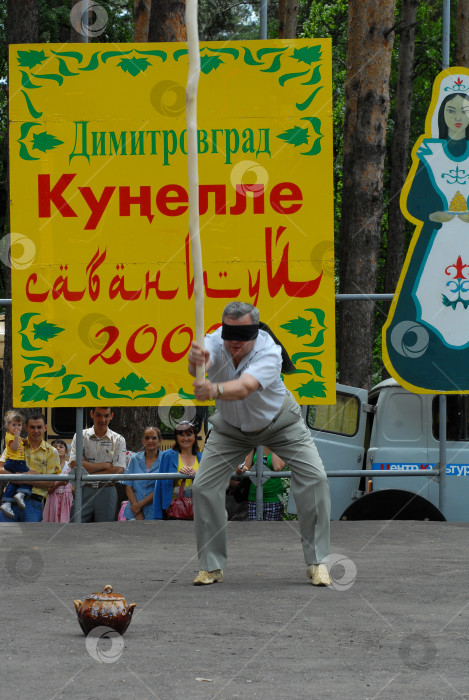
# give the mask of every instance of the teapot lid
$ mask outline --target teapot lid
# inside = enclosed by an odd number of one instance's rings
[[[102,592],[98,592],[92,593],[86,596],[85,600],[106,600],[108,601],[125,600],[124,596],[116,593],[113,594],[113,589],[111,585],[106,585]]]

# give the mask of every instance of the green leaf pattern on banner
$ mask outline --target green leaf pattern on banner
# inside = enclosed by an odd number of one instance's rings
[[[38,403],[43,402],[48,400],[48,396],[52,393],[51,392],[35,384],[31,384],[23,387],[21,397],[23,402],[33,402]]]
[[[128,72],[130,75],[135,76],[141,72],[145,72],[151,64],[149,62],[147,58],[137,58],[133,57],[131,58],[122,58],[118,65],[124,72]]]
[[[223,64],[223,61],[217,56],[211,56],[201,55],[201,70],[205,75],[209,74],[212,70],[216,70],[219,66]]]
[[[312,319],[305,319],[299,316],[297,318],[289,321],[285,324],[280,326],[289,332],[289,333],[293,334],[299,338],[308,335],[308,337],[311,333]]]
[[[79,69],[82,71],[92,71],[97,69],[99,65],[99,58],[100,51],[94,53],[91,58],[88,65]]]
[[[32,144],[33,142],[32,150],[38,150],[44,153],[49,150],[51,150],[64,143],[52,135],[44,131],[39,134],[33,134]]]
[[[299,316],[279,326],[297,338],[304,337],[313,338],[312,342],[303,342],[304,348],[321,348],[324,343],[324,334],[327,329],[325,322],[325,313],[323,309],[317,308],[309,308],[304,310],[305,317]],[[324,353],[324,348],[316,351],[309,350],[293,354],[291,360],[296,369],[295,374],[303,374],[316,375],[316,377],[323,378],[322,362],[317,357]],[[327,397],[325,383],[315,380],[314,375],[311,380],[298,386],[295,390],[299,397],[318,398]],[[305,369],[304,364],[308,364],[311,369]],[[310,319],[306,317],[308,313],[313,315]],[[298,367],[299,363],[303,363],[302,368]]]
[[[180,398],[187,399],[195,399],[195,395],[190,393],[185,392],[181,387],[178,391],[178,395]]]
[[[116,385],[121,391],[129,391],[133,392],[140,391],[144,391],[150,383],[145,381],[144,377],[138,377],[137,373],[131,372],[127,377],[123,377]]]
[[[72,79],[84,71],[90,72],[97,70],[108,61],[133,79],[150,69],[154,69],[159,61],[166,62],[169,53],[158,49],[144,51],[135,49],[109,51],[93,53],[87,65],[82,66],[83,54],[77,51],[55,51],[51,49],[49,53],[34,50],[17,52],[18,68],[24,68],[21,72],[23,92],[29,114],[35,119],[39,119],[43,113],[36,108],[27,92],[41,87],[41,80],[56,81],[58,87],[62,86],[64,79]],[[300,80],[309,74],[309,79],[299,84],[303,86],[314,85],[321,81],[321,45],[313,44],[290,51],[290,47],[264,47],[257,50],[254,55],[249,46],[242,46],[240,51],[233,47],[214,48],[201,45],[201,70],[205,77],[224,67],[228,67],[231,61],[242,60],[247,65],[264,73],[279,74],[278,80],[282,87],[289,81]],[[308,143],[310,135],[308,129],[297,126],[277,136],[295,147]],[[294,105],[301,112],[309,108],[322,85]],[[48,59],[56,59],[56,72],[41,75],[36,69]],[[321,152],[321,136],[315,128],[317,137],[309,150],[300,153],[305,156],[314,156]],[[29,151],[22,137],[19,141],[20,157],[26,161],[38,160]],[[188,55],[187,49],[176,49],[170,57],[176,62]],[[54,139],[51,146],[43,148],[35,144],[32,149],[45,153],[53,147],[60,145],[59,140],[48,134]],[[307,66],[306,70],[292,71],[292,60],[300,67]],[[281,73],[288,61],[291,69]]]
[[[322,398],[326,397],[326,391],[324,382],[318,382],[313,379],[305,384],[300,385],[296,390],[299,397],[318,398]]]
[[[299,62],[305,63],[309,65],[320,60],[321,58],[321,49],[320,45],[304,47],[298,49],[294,49],[292,56],[295,59]]]
[[[308,139],[309,137],[307,128],[293,127],[280,134],[276,137],[285,141],[296,146],[308,143]]]
[[[30,319],[34,316],[36,316],[41,315],[37,312],[31,312],[27,313],[24,313],[20,318],[20,322],[21,326],[20,328],[20,332],[26,330],[28,326]],[[24,138],[23,135],[22,138]]]
[[[38,378],[53,377],[61,377],[66,374],[66,369],[64,365],[62,365],[61,369],[57,371],[53,372],[38,374],[35,377],[36,381]]]
[[[24,378],[23,383],[27,382],[30,380],[33,373],[36,368],[41,367],[42,367],[42,363],[32,363],[24,366]]]
[[[36,89],[42,87],[39,85],[33,84],[30,79],[28,75],[25,71],[20,71],[22,77],[21,81],[22,83],[22,87],[26,88],[27,89]]]
[[[26,67],[30,69],[34,68],[35,66],[40,65],[46,60],[46,56],[43,50],[39,51],[33,50],[27,51],[18,51],[17,55],[18,61],[18,65],[21,67]]]
[[[46,355],[35,354],[42,348],[32,344],[31,340],[47,343],[53,343],[56,337],[67,330],[45,320],[35,323],[31,320],[41,315],[36,312],[26,312],[20,318],[20,328],[18,332],[21,338],[22,347],[28,354],[21,354],[22,359],[26,361],[24,368],[24,378],[22,384],[22,401],[26,403],[38,403],[47,401],[49,396],[53,396],[55,401],[60,400],[78,400],[86,397],[99,401],[110,398],[127,399],[131,401],[143,398],[148,399],[162,398],[166,393],[166,389],[162,386],[157,390],[148,390],[150,383],[140,376],[133,372],[115,382],[114,386],[118,387],[120,394],[111,387],[99,386],[96,382],[84,380],[82,375],[68,373],[65,365],[54,367],[54,359]],[[46,366],[52,371],[45,372]],[[66,342],[59,338],[59,342]],[[37,382],[41,379],[46,382]]]
[[[64,331],[64,329],[59,327],[54,324],[44,321],[40,323],[33,325],[34,331],[34,340],[40,339],[39,340],[47,341],[60,333]]]

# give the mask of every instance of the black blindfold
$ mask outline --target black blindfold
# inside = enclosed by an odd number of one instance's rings
[[[247,341],[257,339],[259,328],[259,324],[245,325],[235,325],[223,323],[221,336],[223,340],[242,341]]]

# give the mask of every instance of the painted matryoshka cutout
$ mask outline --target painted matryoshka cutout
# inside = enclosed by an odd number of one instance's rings
[[[386,367],[394,378],[409,389],[418,391],[460,393],[469,392],[469,98],[469,71],[463,68],[451,68],[440,73],[434,84],[432,100],[427,116],[425,132],[413,149],[413,163],[401,195],[401,209],[407,219],[417,225],[404,265],[389,316],[383,329],[383,356]]]

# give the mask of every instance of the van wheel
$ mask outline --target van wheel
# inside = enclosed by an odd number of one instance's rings
[[[342,515],[340,520],[387,520],[391,519],[400,520],[417,520],[446,521],[445,517],[435,506],[425,499],[415,493],[392,489],[383,489],[367,494],[350,505]]]

